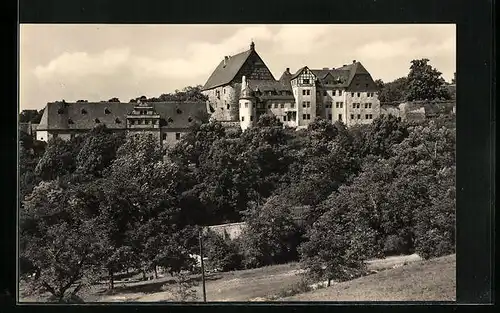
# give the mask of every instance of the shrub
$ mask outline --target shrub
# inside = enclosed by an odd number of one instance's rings
[[[208,259],[207,264],[207,270],[215,270],[230,271],[240,269],[242,266],[242,256],[239,251],[239,248],[236,242],[223,238],[219,235],[211,231],[206,235],[204,254]]]

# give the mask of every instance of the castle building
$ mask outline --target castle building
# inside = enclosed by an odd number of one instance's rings
[[[244,130],[255,124],[261,114],[271,114],[275,116],[287,126],[300,128],[305,127],[318,116],[333,122],[340,121],[348,126],[370,123],[380,115],[380,102],[377,95],[378,90],[370,74],[361,63],[355,60],[350,64],[337,68],[310,69],[306,66],[299,69],[295,74],[291,74],[289,67],[285,70],[280,79],[276,80],[255,49],[255,45],[252,41],[249,50],[233,56],[225,56],[209,78],[203,88],[203,93],[208,96],[207,109],[213,119],[229,126],[238,125]]]
[[[54,137],[58,137],[64,140],[68,140],[85,132],[100,124],[104,124],[110,130],[129,134],[146,133],[151,134],[163,146],[175,144],[188,130],[193,123],[203,121],[206,115],[206,104],[202,102],[145,102],[131,103],[109,102],[78,102],[74,103],[58,102],[47,103],[39,125],[36,129],[36,140],[47,141]]]

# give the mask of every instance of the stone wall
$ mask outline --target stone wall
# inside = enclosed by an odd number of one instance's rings
[[[240,223],[234,223],[217,225],[209,226],[208,228],[215,233],[223,237],[224,238],[232,240],[238,238],[246,227],[246,223],[242,222]]]
[[[201,92],[208,97],[208,104],[213,108],[214,112],[209,112],[213,118],[219,121],[239,121],[239,99],[241,87],[241,83],[234,83],[232,84],[218,87],[208,90]]]

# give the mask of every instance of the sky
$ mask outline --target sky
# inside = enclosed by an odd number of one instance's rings
[[[331,25],[327,24],[313,25],[199,25],[171,25],[55,24],[21,24],[20,29],[19,91],[20,109],[41,109],[48,102],[64,99],[68,102],[79,100],[99,101],[117,97],[123,102],[141,96],[154,97],[190,86],[203,85],[224,56],[231,55],[248,50],[251,41],[255,41],[255,48],[277,80],[288,67],[292,73],[304,66],[311,68],[338,67],[356,60],[362,63],[374,78],[388,82],[408,74],[411,60],[419,58],[429,58],[430,64],[442,72],[445,81],[451,81],[456,67],[456,29],[454,24]]]

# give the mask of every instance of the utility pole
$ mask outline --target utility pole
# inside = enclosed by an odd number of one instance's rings
[[[202,277],[203,297],[203,301],[206,302],[206,297],[205,278],[205,273],[203,255],[203,228],[204,227],[200,228],[199,237],[199,245],[200,253],[201,267]]]

